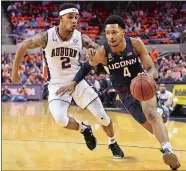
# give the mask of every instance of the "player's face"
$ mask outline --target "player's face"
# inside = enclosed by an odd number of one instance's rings
[[[165,84],[160,84],[159,88],[160,90],[160,92],[165,92],[166,89]]]
[[[79,16],[79,14],[73,12],[68,14],[67,14],[63,16],[61,20],[62,20],[62,23],[63,25],[68,31],[73,32],[77,27],[78,20]]]
[[[124,29],[123,29],[117,24],[107,24],[105,29],[106,35],[107,40],[109,45],[112,47],[116,47],[123,41],[124,33]]]

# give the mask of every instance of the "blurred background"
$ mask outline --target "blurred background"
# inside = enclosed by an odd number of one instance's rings
[[[76,1],[75,4],[79,7],[80,15],[78,30],[87,35],[93,40],[100,45],[105,42],[104,23],[105,18],[112,14],[120,15],[124,19],[126,26],[126,35],[133,37],[140,37],[146,45],[150,55],[159,73],[159,79],[158,84],[165,84],[165,89],[173,93],[170,96],[173,101],[169,105],[171,112],[170,116],[186,117],[186,2],[158,2],[160,1],[152,2],[98,2]],[[2,43],[1,60],[2,64],[1,69],[2,94],[1,97],[3,102],[9,101],[16,102],[25,102],[32,100],[36,101],[47,100],[48,96],[48,91],[46,78],[47,76],[42,56],[42,49],[37,49],[29,52],[25,55],[20,67],[19,71],[22,80],[22,84],[13,84],[11,78],[13,62],[16,50],[20,42],[27,38],[58,24],[58,14],[60,10],[60,5],[64,2],[42,1],[33,2],[27,1],[8,1],[2,3],[1,10],[2,32],[1,30]],[[92,70],[86,78],[97,91],[102,101],[105,108],[109,110],[120,110],[122,107],[112,86],[112,79],[102,66],[99,66]],[[80,63],[85,62],[84,51],[81,52]],[[169,100],[169,96],[161,100],[163,104]]]

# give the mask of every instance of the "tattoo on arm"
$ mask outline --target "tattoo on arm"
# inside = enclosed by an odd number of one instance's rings
[[[99,45],[90,39],[87,35],[83,34],[82,33],[83,47],[88,48],[96,48],[101,47]]]
[[[47,44],[48,38],[47,32],[42,32],[35,35],[36,36],[27,39],[23,41],[23,45],[24,44],[26,45],[28,49],[33,49],[41,47],[41,48],[45,48]]]

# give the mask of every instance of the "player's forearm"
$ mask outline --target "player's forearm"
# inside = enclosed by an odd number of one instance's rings
[[[176,102],[172,104],[172,107],[174,110],[177,104],[177,102]]]
[[[91,67],[88,61],[84,63],[76,75],[73,81],[77,83],[77,84],[83,80],[87,75],[90,71],[92,67],[92,65]]]
[[[153,65],[148,71],[147,69],[148,74],[154,78],[154,79],[158,78],[158,73],[155,67]]]
[[[22,58],[23,58],[27,51],[27,49],[25,45],[23,44],[21,44],[16,53],[15,58],[13,64],[13,68],[12,72],[14,73],[17,72],[21,63]]]
[[[92,48],[96,49],[100,47],[100,45],[99,45],[93,41],[86,35],[83,34],[82,37],[83,43],[83,47],[88,48],[86,49],[91,48]]]

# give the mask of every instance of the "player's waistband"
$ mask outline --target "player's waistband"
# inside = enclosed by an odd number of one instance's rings
[[[130,92],[130,87],[125,87],[127,88],[117,88],[115,89],[116,93],[123,92],[121,91],[126,91]]]

